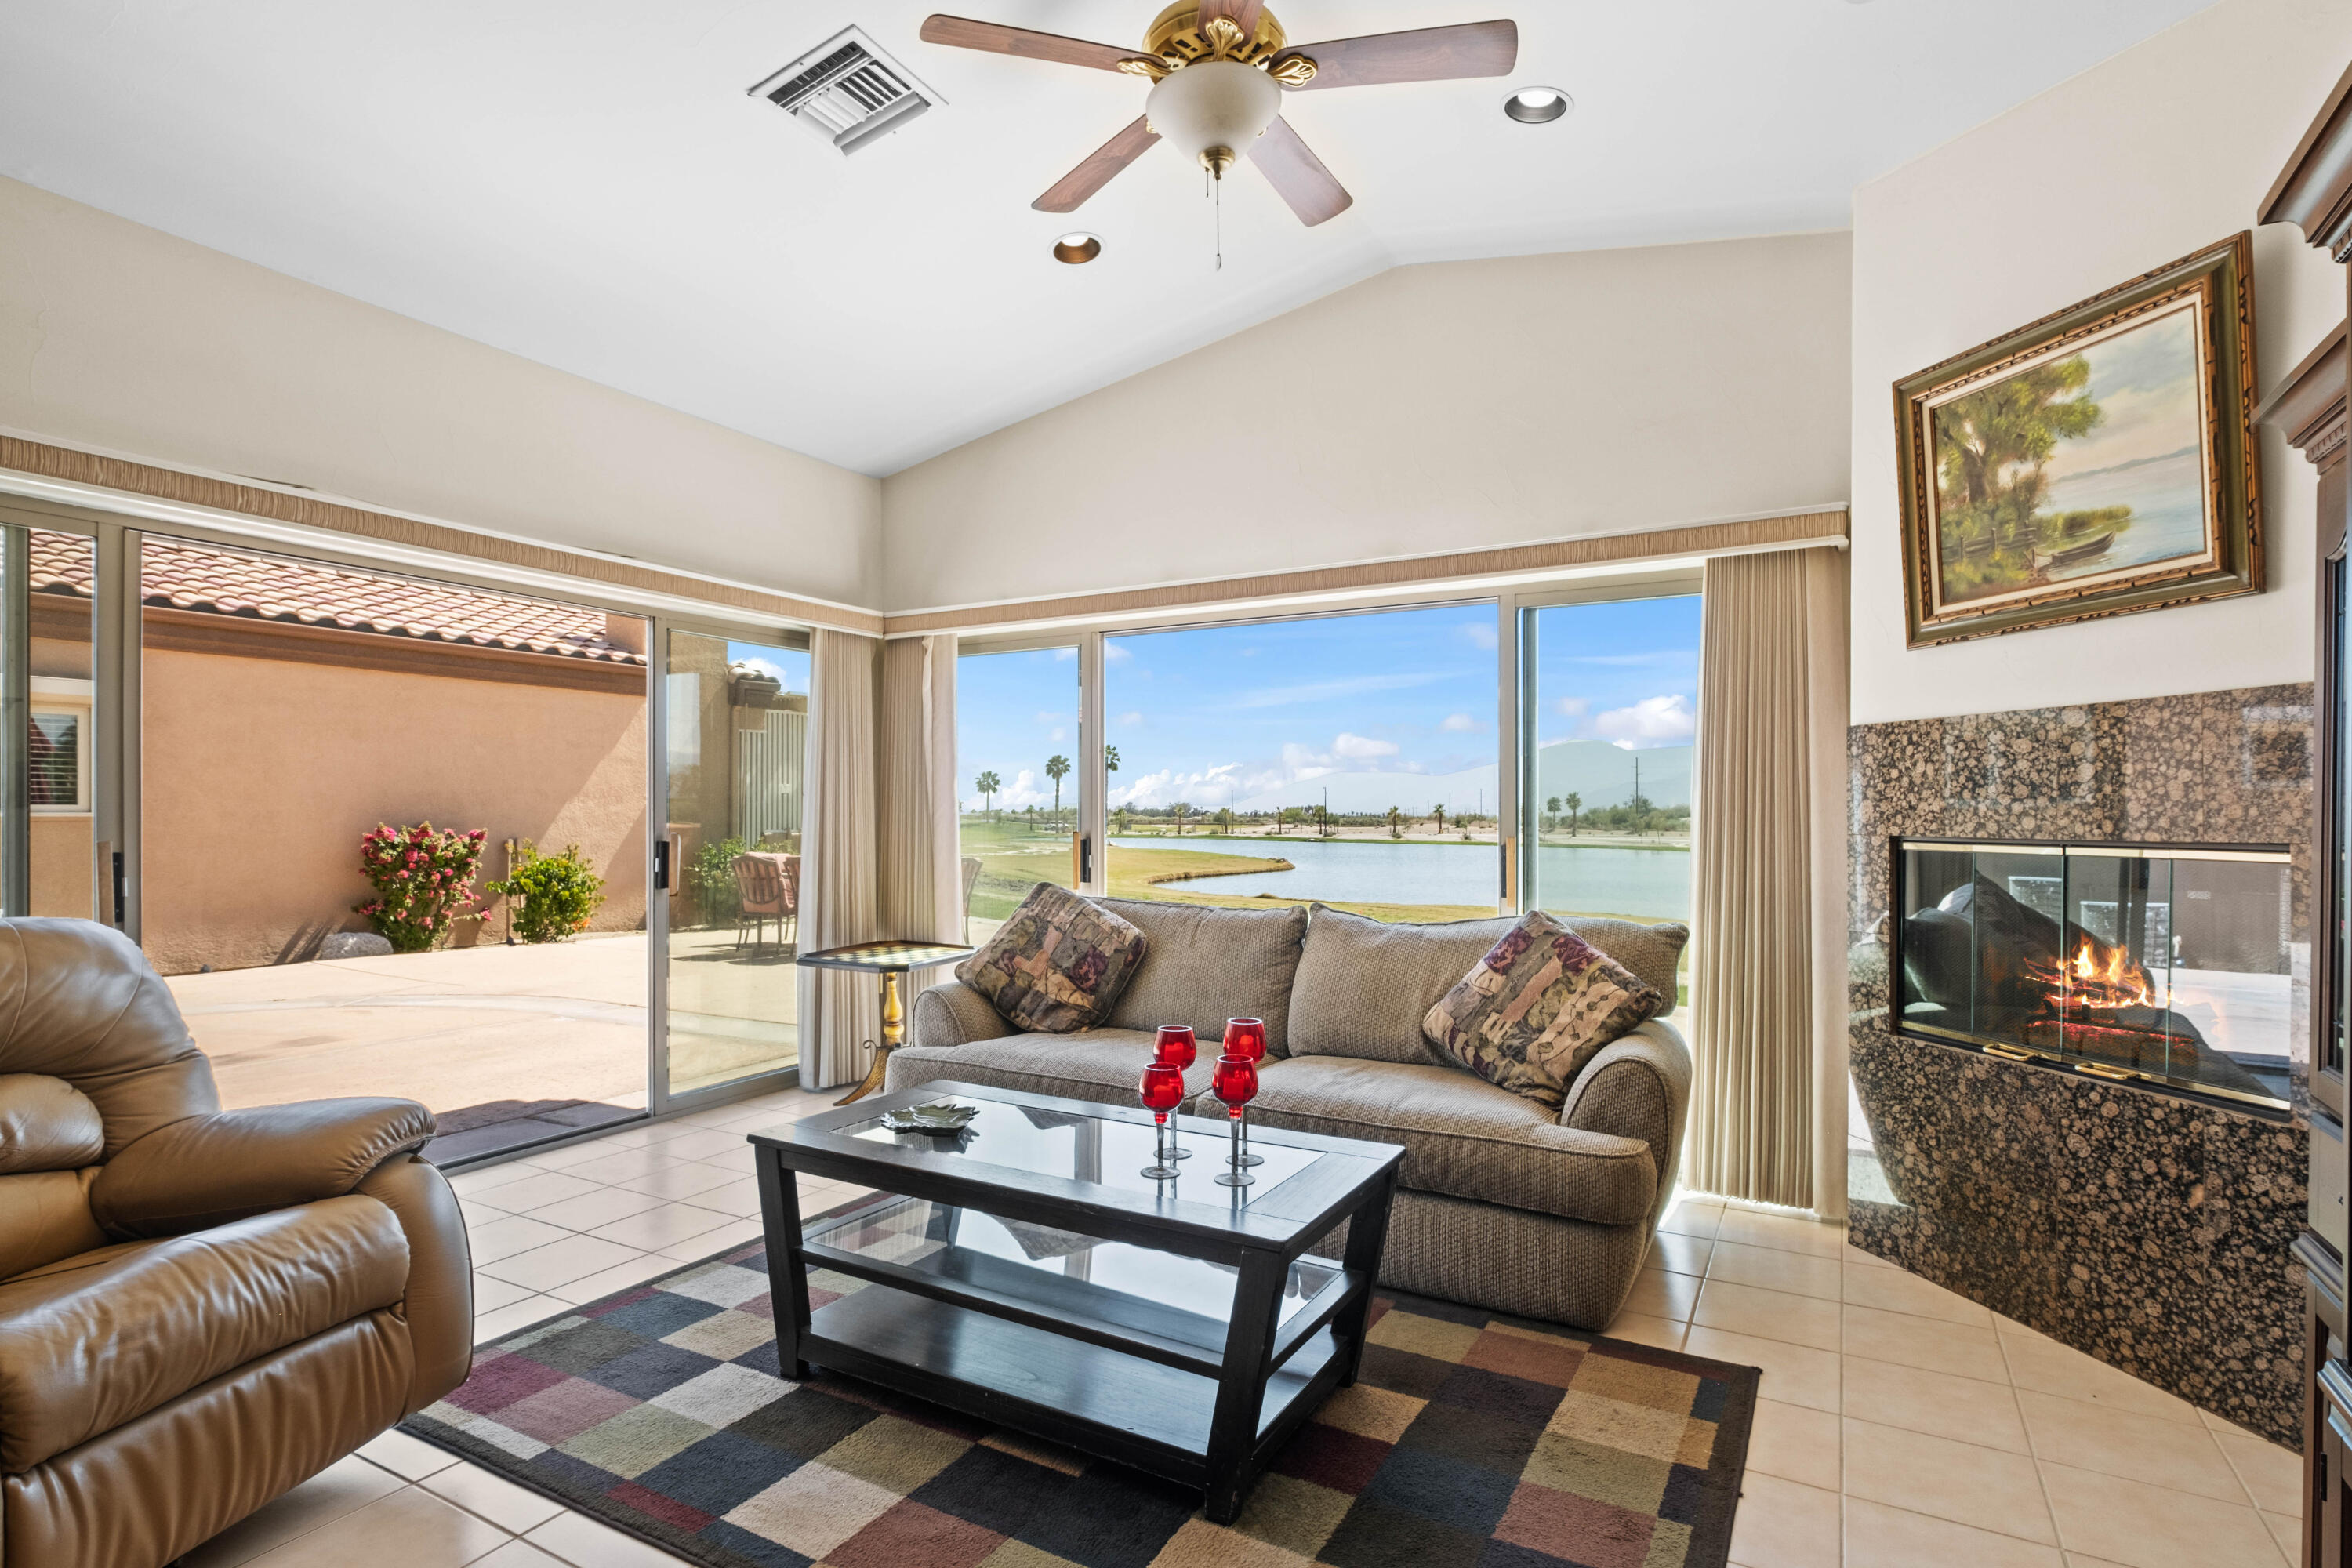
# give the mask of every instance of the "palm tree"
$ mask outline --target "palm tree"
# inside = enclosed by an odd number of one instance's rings
[[[1401,838],[1401,809],[1393,805],[1387,811],[1387,818],[1391,830],[1392,838]]]
[[[1192,809],[1187,802],[1179,801],[1172,804],[1171,809],[1174,816],[1176,836],[1182,836],[1184,816]]]
[[[1120,760],[1118,750],[1115,744],[1106,744],[1104,750],[1106,771],[1109,773],[1115,773],[1119,771]]]
[[[1057,753],[1049,758],[1045,765],[1045,770],[1055,784],[1054,813],[1058,817],[1061,781],[1070,773],[1070,763],[1066,757]]]
[[[1002,789],[1002,780],[993,770],[982,773],[974,783],[976,790],[983,795],[984,809],[990,809],[993,795]]]
[[[1572,837],[1576,834],[1578,815],[1580,811],[1581,804],[1580,794],[1571,792],[1564,795],[1560,801],[1554,803],[1556,809],[1564,805],[1570,818],[1570,829]]]
[[[1446,812],[1445,806],[1441,803],[1433,805],[1433,813],[1438,834],[1442,835],[1444,830]]]

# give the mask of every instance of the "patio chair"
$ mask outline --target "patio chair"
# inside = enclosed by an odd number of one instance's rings
[[[964,857],[961,863],[963,922],[963,936],[965,942],[970,942],[970,911],[975,887],[982,868],[982,861],[978,858]]]
[[[754,945],[763,945],[766,921],[772,920],[777,923],[779,946],[788,942],[785,928],[789,924],[796,936],[799,857],[764,853],[744,853],[733,861],[740,905],[737,924],[737,946],[740,948],[747,925],[752,930]]]

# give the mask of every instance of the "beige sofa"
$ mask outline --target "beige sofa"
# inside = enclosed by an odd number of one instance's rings
[[[1104,899],[1103,905],[1145,931],[1149,953],[1105,1027],[1074,1035],[1018,1034],[980,994],[951,981],[918,996],[908,1044],[891,1057],[887,1083],[894,1090],[949,1079],[1131,1105],[1159,1024],[1191,1024],[1203,1048],[1187,1080],[1196,1115],[1225,1115],[1207,1091],[1218,1039],[1229,1016],[1263,1017],[1269,1047],[1252,1122],[1403,1145],[1406,1152],[1385,1252],[1383,1284],[1593,1331],[1612,1320],[1635,1279],[1677,1169],[1690,1084],[1689,1053],[1672,1023],[1656,1018],[1602,1049],[1572,1085],[1559,1112],[1493,1086],[1431,1049],[1420,1033],[1423,1016],[1513,923],[1508,918],[1434,925],[1388,925],[1318,906],[1255,910]],[[1565,922],[1672,998],[1684,928],[1574,918]]]

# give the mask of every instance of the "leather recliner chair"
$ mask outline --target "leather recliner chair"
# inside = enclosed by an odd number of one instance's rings
[[[0,1568],[156,1568],[224,1529],[465,1381],[472,1350],[469,1257],[459,1208],[444,1176],[416,1154],[435,1131],[425,1107],[397,1099],[341,1099],[223,1112],[207,1060],[191,1038],[168,989],[129,940],[87,921],[0,920]]]

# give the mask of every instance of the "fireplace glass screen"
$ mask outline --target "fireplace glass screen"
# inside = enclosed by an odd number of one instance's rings
[[[2284,849],[2161,848],[1900,840],[1895,847],[1895,1013],[1899,1032],[1967,1042],[2001,1055],[2279,1110],[2287,1108],[2293,955],[2290,864]]]

